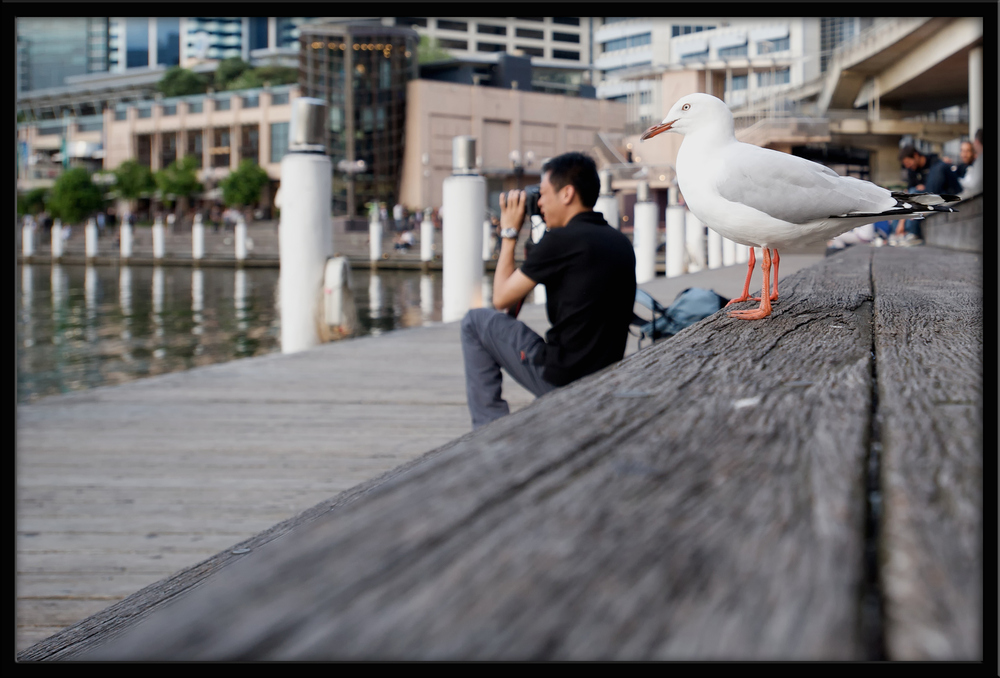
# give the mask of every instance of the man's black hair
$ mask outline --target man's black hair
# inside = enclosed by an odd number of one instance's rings
[[[900,148],[898,158],[900,162],[904,159],[914,157],[918,155],[924,155],[917,150],[912,144],[908,144]]]
[[[590,157],[580,152],[569,152],[550,159],[542,167],[542,174],[549,173],[549,182],[557,191],[567,185],[572,185],[580,197],[582,204],[589,209],[593,208],[597,201],[600,190],[600,182],[595,161]]]

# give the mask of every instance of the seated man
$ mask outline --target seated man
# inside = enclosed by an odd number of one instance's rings
[[[602,215],[593,211],[599,192],[599,178],[594,160],[580,153],[566,153],[544,164],[538,204],[549,230],[531,250],[520,271],[515,269],[514,250],[525,215],[525,192],[515,191],[500,195],[502,242],[494,278],[493,304],[497,310],[473,309],[462,320],[462,341],[468,404],[475,429],[509,413],[509,408],[501,393],[501,367],[536,397],[610,365],[623,357],[636,294],[635,256],[629,239],[606,223]],[[547,313],[551,326],[544,339],[504,310],[517,305],[538,284],[545,284]]]

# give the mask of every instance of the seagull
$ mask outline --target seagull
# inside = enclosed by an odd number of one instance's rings
[[[729,316],[744,319],[761,319],[772,314],[771,302],[778,298],[778,249],[830,239],[854,228],[877,221],[905,218],[923,218],[924,214],[939,211],[956,211],[945,204],[958,201],[958,196],[898,193],[853,177],[843,176],[820,164],[785,153],[740,142],[735,138],[733,116],[724,101],[704,93],[693,93],[678,100],[660,124],[652,126],[639,138],[641,142],[668,131],[685,135],[676,160],[676,177],[688,209],[704,223],[724,237],[750,247],[747,277],[741,296],[728,302],[761,301],[757,309],[729,311]],[[749,296],[749,286],[755,263],[754,246],[762,249],[763,288],[760,298]],[[773,292],[768,295],[772,249],[775,270]]]

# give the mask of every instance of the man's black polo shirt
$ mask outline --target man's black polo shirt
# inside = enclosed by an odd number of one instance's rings
[[[547,333],[543,377],[550,383],[561,386],[606,367],[623,357],[634,305],[636,288],[634,250],[628,238],[607,224],[600,212],[587,211],[574,216],[565,227],[550,229],[530,251],[521,269],[523,274],[546,287],[548,317],[552,326]]]

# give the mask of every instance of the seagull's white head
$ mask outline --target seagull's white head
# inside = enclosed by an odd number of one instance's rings
[[[687,135],[704,128],[727,130],[732,134],[733,126],[733,120],[731,112],[726,104],[716,97],[703,93],[694,93],[683,97],[676,102],[660,124],[652,126],[640,137],[640,142],[665,132],[674,132]]]

